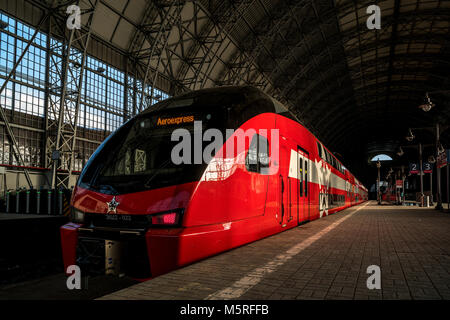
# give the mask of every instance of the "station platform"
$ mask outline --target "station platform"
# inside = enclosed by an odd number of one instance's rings
[[[60,240],[59,227],[68,221],[68,216],[25,214],[0,213],[0,285],[23,281],[53,273],[63,271],[62,264]]]
[[[229,251],[142,283],[137,284],[99,298],[128,300],[145,299],[234,299],[238,300],[255,299],[450,299],[450,214],[427,208],[381,205],[377,205],[375,201],[370,201],[287,231]],[[381,289],[367,289],[367,267],[376,264],[381,270]]]
[[[23,223],[25,219],[26,220],[54,220],[67,221],[68,217],[64,216],[52,215],[47,215],[41,214],[43,215],[31,214],[9,213],[0,213],[0,222],[3,223],[14,222],[19,221]]]

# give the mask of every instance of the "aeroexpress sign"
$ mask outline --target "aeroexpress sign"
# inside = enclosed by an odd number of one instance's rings
[[[422,167],[423,173],[432,173],[433,169],[433,164],[428,162],[424,162],[423,164],[422,162]],[[410,163],[409,166],[409,172],[412,174],[417,174],[420,172],[418,163]]]

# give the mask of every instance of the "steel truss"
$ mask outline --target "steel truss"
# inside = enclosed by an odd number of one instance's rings
[[[28,171],[25,166],[21,153],[20,154],[18,143],[11,126],[2,106],[0,104],[0,116],[3,121],[6,128],[7,133],[12,145],[13,153],[16,158],[18,163],[23,167],[23,171],[26,177],[27,183],[30,188],[34,188]],[[0,95],[6,87],[9,81],[11,80],[15,73],[17,68],[28,51],[31,45],[34,41],[37,35],[40,31],[45,21],[48,19],[49,15],[45,14],[41,20],[32,36],[28,41],[20,56],[16,61],[12,69],[8,75],[0,89]]]
[[[46,167],[52,166],[52,177],[51,184],[52,188],[68,188],[72,183],[73,169],[78,117],[80,108],[80,100],[83,93],[84,75],[86,64],[86,55],[91,33],[91,25],[98,1],[83,2],[82,13],[82,20],[86,21],[84,25],[85,32],[74,28],[70,30],[59,24],[53,18],[54,25],[50,24],[49,32],[50,50],[49,60],[48,99],[48,109],[46,119]],[[61,41],[54,40],[59,35],[65,35]],[[51,32],[57,27],[59,33],[55,35]],[[81,1],[74,1],[74,4],[79,5]],[[66,10],[65,5],[62,10]]]

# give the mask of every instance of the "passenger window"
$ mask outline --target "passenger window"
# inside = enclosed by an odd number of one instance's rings
[[[255,134],[252,139],[250,145],[246,158],[246,167],[248,171],[253,172],[261,173],[261,168],[268,168],[270,163],[269,152],[269,144],[268,139],[260,135]]]
[[[320,144],[321,143],[317,142],[317,145],[319,157],[323,159],[324,158],[323,155],[322,149]]]
[[[300,179],[300,194],[301,198],[303,195],[303,162],[301,158],[299,162],[300,168],[300,173],[299,177],[300,175],[299,181]]]
[[[305,171],[305,197],[307,196],[308,190],[308,163],[306,159],[305,162],[305,167],[304,165]]]

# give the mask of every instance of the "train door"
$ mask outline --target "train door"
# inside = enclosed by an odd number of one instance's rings
[[[299,224],[304,223],[310,221],[310,192],[308,183],[310,179],[309,178],[309,174],[310,170],[309,165],[309,153],[305,150],[298,146],[297,145],[298,165],[299,168],[298,173],[298,177],[299,189],[298,187],[299,205],[298,214],[297,216]]]
[[[284,144],[280,148],[280,164],[278,178],[279,179],[278,186],[278,193],[279,209],[278,220],[281,226],[285,228],[289,221],[292,208],[291,204],[292,196],[290,186],[292,183],[289,178],[289,174],[288,172],[289,168],[288,159],[289,150]]]

